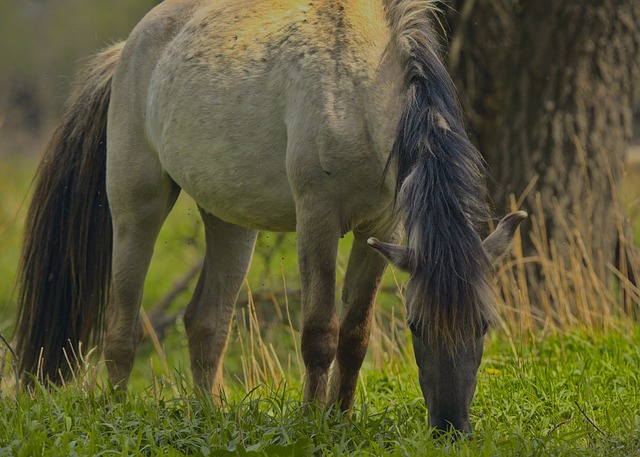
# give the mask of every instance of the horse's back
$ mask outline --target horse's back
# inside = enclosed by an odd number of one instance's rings
[[[356,182],[371,195],[371,187],[379,186],[382,169],[391,131],[385,106],[370,106],[375,103],[384,105],[395,88],[389,81],[381,81],[380,65],[389,39],[381,3],[361,0],[292,0],[286,1],[216,0],[201,3],[162,50],[147,83],[144,135],[157,154],[164,170],[205,209],[231,222],[265,229],[290,230],[295,229],[295,199],[303,187],[314,186],[326,193],[324,199],[343,202],[351,198],[358,201],[349,207],[364,206],[353,187]]]

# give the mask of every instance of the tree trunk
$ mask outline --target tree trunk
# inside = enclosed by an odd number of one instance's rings
[[[520,202],[522,208],[532,213],[534,225],[539,228],[535,236],[523,239],[527,254],[553,245],[561,259],[566,255],[562,247],[577,242],[584,245],[585,262],[591,262],[599,278],[605,281],[610,274],[608,265],[626,256],[617,256],[618,248],[623,245],[628,258],[626,237],[630,230],[617,196],[632,125],[633,84],[637,82],[640,69],[640,0],[584,0],[580,1],[528,0],[517,2],[510,0],[455,0],[450,2],[459,13],[446,13],[450,28],[449,51],[450,69],[459,88],[472,133],[489,164],[494,180],[489,187],[498,212],[507,211],[512,193]],[[542,281],[545,272],[538,271],[537,278]]]
[[[447,14],[445,21],[450,27],[448,41],[448,66],[459,93],[470,132],[480,151],[484,153],[495,148],[499,124],[498,120],[502,107],[507,80],[505,73],[515,34],[515,13],[512,0],[455,0],[449,2],[452,7],[444,10]]]

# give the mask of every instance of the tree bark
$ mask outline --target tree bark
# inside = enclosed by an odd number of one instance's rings
[[[522,208],[533,213],[535,221],[546,235],[535,242],[531,237],[523,239],[526,254],[545,247],[538,244],[554,243],[562,257],[562,248],[575,235],[581,239],[599,277],[605,280],[610,273],[608,265],[626,257],[617,255],[622,245],[627,258],[634,254],[626,240],[630,230],[618,198],[618,192],[632,127],[633,84],[637,82],[640,69],[640,0],[585,0],[568,2],[552,0],[491,0],[454,0],[449,2],[457,12],[447,12],[447,20],[451,32],[448,42],[449,66],[460,91],[462,103],[469,116],[469,126],[490,167],[494,180],[490,185],[490,192],[498,212],[507,211],[511,194],[521,201]],[[634,267],[628,276],[634,277]]]
[[[507,82],[505,71],[515,35],[515,12],[512,0],[454,0],[449,2],[452,8],[445,9],[446,15],[445,22],[449,27],[447,46],[448,67],[458,90],[465,113],[469,130],[481,152],[494,149],[497,139],[500,116]]]

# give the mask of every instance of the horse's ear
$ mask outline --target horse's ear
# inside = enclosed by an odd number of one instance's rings
[[[516,230],[521,222],[527,218],[528,214],[524,211],[518,211],[509,214],[502,219],[493,233],[492,233],[483,241],[483,245],[492,263],[497,264],[507,252],[511,244]]]
[[[369,238],[367,241],[368,245],[379,252],[390,263],[401,270],[409,272],[409,250],[407,247],[399,245],[382,242],[375,238]]]

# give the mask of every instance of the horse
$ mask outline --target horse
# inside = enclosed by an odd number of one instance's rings
[[[148,13],[125,40],[96,55],[82,75],[37,171],[33,197],[28,211],[19,274],[19,307],[15,338],[23,382],[61,382],[71,375],[84,347],[102,346],[110,384],[125,390],[142,332],[139,316],[143,285],[159,230],[182,190],[198,204],[205,230],[206,254],[200,276],[184,315],[193,381],[198,391],[211,393],[227,343],[236,298],[249,266],[258,230],[296,231],[302,306],[301,349],[305,370],[303,404],[336,405],[347,411],[353,406],[358,376],[367,348],[376,293],[387,262],[410,273],[406,290],[407,316],[430,427],[471,432],[469,412],[483,350],[483,337],[494,317],[493,265],[506,251],[525,212],[508,214],[484,242],[478,232],[491,218],[487,209],[484,160],[467,136],[455,88],[441,60],[432,23],[433,2],[426,0],[166,0]],[[344,282],[341,317],[335,303],[337,241],[350,230],[355,235]]]

